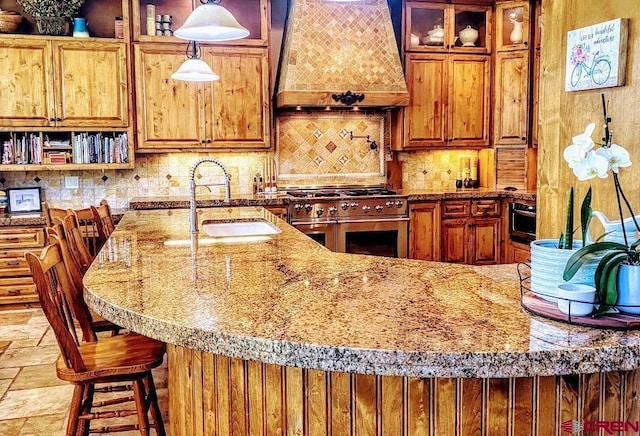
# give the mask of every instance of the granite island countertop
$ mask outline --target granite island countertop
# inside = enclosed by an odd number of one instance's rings
[[[274,223],[282,232],[260,241],[217,243],[203,233],[190,240],[187,210],[132,211],[125,214],[109,241],[85,276],[85,298],[91,307],[106,318],[129,329],[166,342],[206,352],[288,366],[357,373],[427,377],[515,377],[629,370],[640,366],[640,332],[595,329],[542,319],[521,309],[516,265],[471,266],[330,252],[259,206],[199,209],[199,219],[264,218]]]

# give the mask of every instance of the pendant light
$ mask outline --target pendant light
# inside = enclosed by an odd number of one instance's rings
[[[171,75],[171,78],[176,80],[198,82],[218,81],[220,77],[214,73],[207,63],[200,59],[200,53],[197,47],[197,41],[190,41],[187,47],[187,59],[179,68],[176,72]]]
[[[199,0],[202,4],[192,12],[181,27],[174,32],[174,36],[183,39],[205,42],[211,42],[235,40],[247,37],[250,32],[240,24],[230,12],[220,4],[222,0]]]

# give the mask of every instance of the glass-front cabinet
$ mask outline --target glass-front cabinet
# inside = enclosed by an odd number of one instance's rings
[[[200,0],[133,0],[132,5],[133,40],[140,42],[179,42],[184,41],[173,36],[173,32],[182,26],[192,11],[201,4]],[[248,37],[240,40],[223,42],[224,45],[253,45],[262,46],[267,45],[268,35],[267,7],[265,0],[252,0],[232,1],[228,0],[220,4],[235,16],[242,26],[248,29],[250,33]]]
[[[529,2],[523,1],[514,1],[510,2],[498,3],[496,6],[496,47],[497,51],[517,50],[527,49],[529,42],[530,30],[530,11]]]
[[[420,2],[406,2],[406,31],[405,38],[407,51],[456,51],[474,53],[489,53],[491,49],[490,25],[491,19],[491,7],[479,5],[426,3]]]

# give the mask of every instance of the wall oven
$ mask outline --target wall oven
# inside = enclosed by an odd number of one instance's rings
[[[514,202],[509,202],[509,235],[510,239],[516,242],[527,243],[527,244],[536,239],[536,206],[522,202]]]
[[[333,251],[404,258],[408,257],[408,211],[406,199],[398,196],[393,192],[377,188],[361,189],[317,190],[300,190],[288,192],[293,198],[289,207],[290,224]]]

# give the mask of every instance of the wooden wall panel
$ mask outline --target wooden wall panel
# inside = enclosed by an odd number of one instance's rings
[[[634,79],[632,72],[640,70],[640,56],[634,56],[637,52],[637,37],[640,33],[640,8],[630,8],[629,0],[595,0],[587,2],[580,0],[542,0],[541,29],[540,107],[540,123],[538,157],[538,207],[537,238],[558,238],[564,224],[558,217],[563,216],[569,187],[573,185],[576,189],[576,198],[582,199],[591,184],[593,191],[592,209],[603,211],[611,219],[619,219],[616,202],[609,200],[615,196],[612,178],[579,182],[568,167],[562,157],[562,151],[571,141],[572,136],[582,133],[589,122],[596,122],[597,128],[592,138],[597,142],[602,136],[602,111],[600,94],[604,93],[609,103],[609,114],[613,120],[611,128],[614,132],[614,142],[626,147],[634,164],[630,167],[621,169],[620,178],[636,214],[640,214],[640,196],[637,182],[640,178],[640,147],[636,146],[638,132],[640,128],[640,82]],[[571,92],[564,92],[564,81],[567,31],[621,17],[629,18],[629,42],[627,62],[627,86]]]
[[[512,380],[512,399],[511,397],[513,412],[513,436],[528,436],[534,433],[534,416],[535,378],[516,378]]]
[[[174,436],[214,435],[303,436],[474,436],[546,436],[563,434],[562,423],[566,421],[624,420],[634,422],[640,420],[640,371],[507,379],[434,378],[430,379],[353,374],[286,367],[213,355],[168,345],[169,367],[169,433]]]
[[[315,370],[307,370],[308,413],[307,411],[308,432],[309,436],[326,436],[328,427],[327,402],[327,389],[328,377],[326,372]]]
[[[406,406],[403,384],[408,384],[412,379],[403,379],[399,377],[384,376],[380,377],[381,389],[382,394],[379,402],[381,422],[381,433],[385,436],[400,436],[404,435],[403,423],[404,421],[403,411]]]

